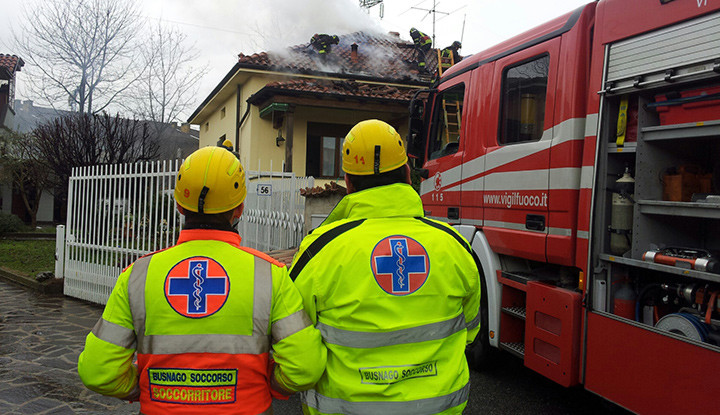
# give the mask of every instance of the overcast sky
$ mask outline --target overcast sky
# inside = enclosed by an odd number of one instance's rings
[[[151,22],[163,21],[184,31],[199,50],[201,63],[209,63],[209,73],[202,78],[195,107],[207,96],[236,62],[238,53],[250,54],[308,42],[313,33],[349,33],[357,31],[396,31],[409,40],[408,30],[414,26],[432,36],[433,28],[432,14],[411,7],[432,9],[434,0],[384,0],[384,17],[380,19],[380,6],[373,7],[368,13],[361,11],[356,0],[140,0],[143,16]],[[466,55],[478,52],[585,4],[591,0],[436,0],[436,46],[444,47],[456,40],[463,40],[462,54]],[[10,27],[17,27],[22,18],[21,3],[37,4],[39,0],[0,0],[0,53],[18,54],[12,48]],[[32,75],[33,69],[27,65],[18,76],[17,99],[32,99],[23,87],[22,77]],[[53,0],[40,0],[47,4]]]

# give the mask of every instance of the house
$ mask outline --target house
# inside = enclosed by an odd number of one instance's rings
[[[10,130],[14,130],[14,121],[15,115],[14,102],[16,79],[16,73],[21,71],[21,69],[24,65],[24,61],[19,57],[14,55],[0,54],[0,129]]]
[[[415,63],[415,53],[412,43],[401,39],[397,33],[378,35],[357,32],[339,36],[339,42],[329,54],[321,55],[308,44],[299,45],[279,52],[264,52],[251,55],[239,54],[238,61],[189,118],[189,122],[200,126],[200,146],[216,145],[227,139],[234,142],[242,163],[249,170],[280,170],[327,180],[338,179],[343,176],[340,153],[343,138],[355,123],[368,118],[382,119],[397,128],[403,137],[407,130],[408,106],[414,93],[430,84],[430,76],[418,74]],[[427,57],[430,71],[437,67],[437,54],[432,52]]]

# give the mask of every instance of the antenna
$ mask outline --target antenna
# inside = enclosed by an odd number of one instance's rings
[[[433,0],[433,5],[431,9],[427,9],[418,7],[411,7],[410,9],[420,10],[427,12],[423,19],[432,13],[433,22],[432,37],[433,44],[436,48],[436,22],[437,20],[435,15],[440,14],[444,15],[441,19],[458,11],[465,7],[464,6],[452,12],[446,12],[437,10],[437,6],[438,4],[437,0]]]
[[[359,4],[361,8],[365,9],[369,14],[369,9],[377,5],[380,5],[379,11],[379,15],[381,19],[384,17],[384,5],[383,0],[359,0]]]
[[[433,0],[433,5],[431,9],[427,9],[415,7],[411,7],[411,9],[421,10],[427,12],[426,16],[432,13],[433,23],[432,36],[433,46],[436,47],[436,35],[435,31],[436,23],[436,14],[440,13],[441,14],[447,15],[450,13],[442,12],[437,10],[437,1]]]

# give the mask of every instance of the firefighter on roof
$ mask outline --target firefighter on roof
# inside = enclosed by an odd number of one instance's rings
[[[304,410],[313,414],[400,414],[461,413],[466,404],[469,390],[469,375],[464,350],[479,332],[479,272],[467,241],[449,225],[425,218],[420,197],[410,185],[410,172],[402,139],[390,125],[380,120],[366,120],[353,127],[344,140],[342,158],[348,192],[323,223],[303,240],[291,268],[290,274],[303,297],[305,308],[313,322],[321,331],[328,350],[326,371],[314,388],[302,394]]]
[[[410,30],[410,35],[413,41],[416,53],[416,58],[418,67],[421,72],[426,72],[426,55],[430,50],[432,46],[432,40],[429,36],[424,33],[413,27]]]
[[[449,68],[454,64],[459,62],[463,59],[459,54],[459,50],[462,46],[460,41],[454,41],[451,45],[441,50],[441,60],[440,64],[443,72]]]
[[[86,387],[103,394],[129,400],[140,400],[142,414],[271,414],[271,396],[280,397],[309,387],[317,381],[325,368],[326,354],[319,331],[313,327],[302,306],[302,299],[289,278],[285,267],[262,253],[240,246],[240,238],[233,225],[242,214],[246,192],[244,171],[239,160],[224,147],[206,147],[196,151],[185,160],[178,173],[174,195],[179,211],[185,215],[186,221],[176,246],[140,258],[120,275],[101,318],[87,337],[85,347],[78,360],[78,372]],[[134,365],[131,358],[137,350],[137,361]],[[274,361],[268,357],[272,346]]]
[[[311,39],[310,44],[319,52],[317,53],[323,56],[330,53],[332,45],[336,45],[339,44],[339,37],[335,35],[321,34],[314,34]]]

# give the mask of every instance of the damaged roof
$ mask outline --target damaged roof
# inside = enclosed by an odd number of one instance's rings
[[[361,32],[339,35],[339,44],[332,46],[331,53],[323,57],[308,43],[291,47],[279,52],[263,52],[250,55],[238,54],[238,61],[226,75],[188,118],[188,122],[194,122],[208,104],[226,88],[234,77],[246,70],[258,70],[286,74],[291,80],[269,83],[251,97],[250,102],[258,106],[266,99],[278,95],[328,97],[341,99],[351,97],[360,100],[370,100],[378,102],[390,102],[403,105],[412,98],[412,91],[420,87],[427,87],[431,82],[431,74],[437,69],[437,51],[433,48],[426,56],[426,65],[428,72],[422,76],[418,73],[413,42],[401,39],[397,33],[374,35]],[[336,81],[308,79],[307,75],[334,78]],[[298,76],[293,80],[293,75],[304,75],[304,80]],[[357,45],[357,52],[353,52],[353,45]]]
[[[242,68],[273,70],[283,72],[340,76],[346,78],[381,80],[387,82],[395,82],[419,84],[427,83],[427,80],[419,78],[416,66],[413,62],[417,60],[412,42],[402,40],[397,34],[373,35],[362,32],[357,32],[339,36],[339,44],[333,45],[331,53],[321,56],[309,43],[295,46],[279,52],[263,52],[251,55],[238,54],[238,66]],[[432,50],[426,55],[427,69],[431,73],[437,68],[437,54]],[[357,46],[357,53],[353,54],[353,44]]]

